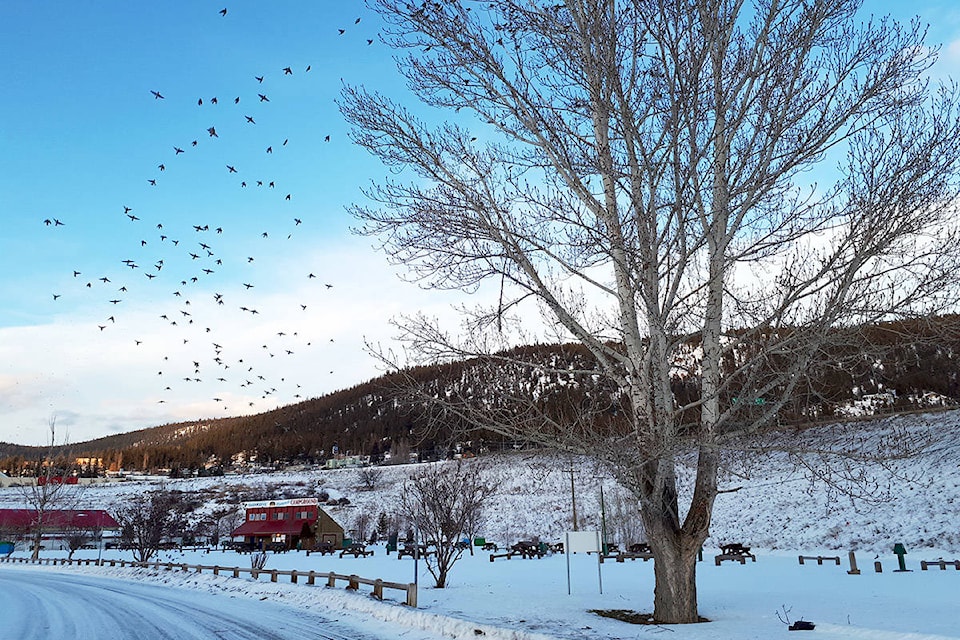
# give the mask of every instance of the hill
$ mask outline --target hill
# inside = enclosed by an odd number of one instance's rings
[[[462,424],[450,423],[432,430],[424,413],[402,392],[402,380],[411,380],[434,396],[483,395],[495,400],[504,389],[543,398],[548,403],[562,395],[564,403],[609,393],[590,354],[578,344],[524,346],[498,355],[497,364],[476,360],[409,369],[402,376],[391,373],[351,388],[256,415],[193,421],[141,429],[59,448],[56,453],[98,461],[103,469],[147,470],[160,468],[179,470],[219,469],[237,461],[268,466],[319,463],[338,453],[368,456],[376,462],[392,454],[395,459],[416,451],[422,461],[445,457]],[[834,341],[835,345],[810,374],[810,382],[781,412],[780,423],[789,425],[958,405],[960,396],[960,317],[951,316],[861,329]],[[0,443],[0,469],[11,475],[30,474],[37,461],[50,453],[46,448]],[[679,395],[696,394],[697,379],[678,376],[674,391]],[[494,449],[512,445],[490,433],[478,433],[472,439]],[[689,339],[688,351],[696,352],[696,338]],[[622,400],[611,396],[608,401],[614,406]]]

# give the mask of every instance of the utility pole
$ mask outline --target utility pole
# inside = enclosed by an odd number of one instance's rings
[[[571,495],[572,505],[573,530],[577,532],[578,528],[575,494],[574,477],[574,469],[572,460],[571,459],[570,472]]]

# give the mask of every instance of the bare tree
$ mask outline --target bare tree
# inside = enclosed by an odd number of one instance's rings
[[[200,530],[208,539],[211,546],[216,547],[220,544],[221,537],[229,537],[233,530],[239,527],[243,519],[243,513],[237,506],[217,507],[200,522]]]
[[[442,416],[522,439],[599,457],[637,497],[655,560],[655,618],[662,622],[697,622],[696,555],[708,532],[724,452],[772,423],[795,394],[808,391],[807,377],[833,341],[848,339],[870,323],[954,310],[960,245],[955,215],[960,138],[955,87],[931,87],[926,76],[937,55],[920,24],[859,17],[860,0],[499,0],[411,3],[406,0],[373,0],[387,26],[387,43],[410,54],[399,62],[410,88],[425,105],[445,111],[450,121],[435,126],[387,97],[355,86],[345,89],[340,106],[358,141],[399,175],[366,190],[372,206],[354,206],[361,232],[384,238],[386,252],[428,287],[472,290],[489,281],[501,291],[494,306],[468,311],[460,338],[422,316],[399,320],[410,361],[395,364],[431,363],[474,357],[502,364],[506,320],[525,300],[535,301],[562,338],[576,340],[589,352],[593,364],[564,374],[598,380],[604,395],[559,393],[549,409],[530,388],[497,388],[500,399],[442,398]],[[678,484],[679,457],[690,456],[695,470],[689,485]],[[678,375],[690,393],[677,393]]]
[[[472,526],[478,522],[485,504],[496,491],[496,486],[484,480],[481,463],[475,461],[467,462],[459,460],[455,462],[432,464],[414,474],[405,485],[402,497],[402,505],[421,540],[436,542],[435,553],[425,557],[425,564],[433,577],[437,588],[445,588],[449,571],[462,555],[464,548],[459,544],[461,536],[472,534]]]
[[[75,551],[82,548],[97,537],[98,531],[93,530],[81,527],[71,527],[63,533],[65,533],[64,539],[67,544],[68,552],[68,559],[72,559]]]
[[[134,495],[126,499],[123,505],[117,510],[116,518],[121,527],[121,539],[132,548],[135,562],[149,562],[165,543],[182,532],[184,527],[184,506],[178,494],[166,489],[160,489]]]
[[[360,468],[359,475],[358,473],[362,488],[368,491],[372,491],[376,489],[383,477],[383,470],[377,467],[370,466]]]
[[[39,558],[44,533],[49,527],[50,513],[55,510],[68,508],[74,505],[78,497],[79,485],[69,484],[68,479],[70,470],[68,461],[61,455],[57,455],[56,436],[56,416],[49,418],[50,443],[46,458],[41,461],[35,483],[21,487],[26,502],[34,511],[34,518],[31,524],[32,550],[31,559]]]

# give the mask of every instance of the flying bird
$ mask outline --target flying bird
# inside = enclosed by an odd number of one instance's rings
[[[247,115],[244,116],[247,122],[252,124],[256,124],[254,118],[250,116],[246,116]]]
[[[211,127],[207,129],[210,138],[211,137],[218,137],[215,127]],[[194,142],[195,146],[196,142]]]
[[[155,99],[164,99],[164,96],[162,95],[157,91],[151,90],[151,93],[154,95]]]
[[[236,169],[232,166],[230,165],[226,165],[229,171],[229,173],[237,173]]]
[[[284,74],[287,75],[292,75],[293,72],[292,71],[291,67],[285,67],[283,70]]]
[[[226,16],[228,11],[227,8],[224,8],[220,10],[219,13],[221,16]]]
[[[266,95],[258,93],[258,96],[261,102],[269,102],[269,98]]]
[[[178,154],[184,153],[184,150],[174,145],[175,155],[180,155]]]
[[[255,76],[255,79],[259,82],[257,83],[262,83],[264,79],[264,77],[262,76]]]

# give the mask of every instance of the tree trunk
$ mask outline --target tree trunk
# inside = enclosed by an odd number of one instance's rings
[[[716,454],[708,450],[701,450],[698,459],[698,466],[694,492],[687,516],[682,523],[679,518],[675,461],[669,457],[644,465],[650,481],[642,486],[641,513],[655,563],[654,618],[658,623],[673,624],[695,623],[700,621],[697,605],[696,570],[698,555],[709,532],[710,517],[716,492],[717,462]]]
[[[696,565],[700,545],[694,543],[690,536],[681,533],[668,541],[663,540],[656,542],[651,538],[651,548],[654,553],[655,571],[654,618],[657,622],[674,624],[693,623],[700,621],[697,604]]]
[[[37,531],[33,537],[33,547],[32,552],[31,559],[35,560],[39,559],[40,552],[40,548],[42,543],[42,527],[38,525]]]

